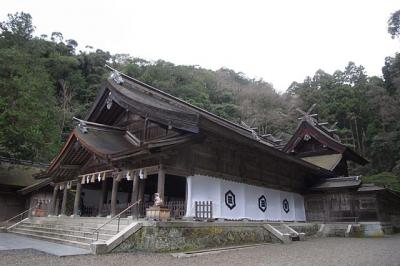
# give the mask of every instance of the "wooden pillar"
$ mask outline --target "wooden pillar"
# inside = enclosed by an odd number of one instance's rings
[[[50,206],[49,214],[52,215],[56,215],[56,203],[58,194],[58,190],[59,188],[57,184],[54,186],[53,193]]]
[[[139,180],[140,182],[139,175],[137,174],[135,174],[133,178],[132,188],[131,199],[131,204],[135,203],[139,198]],[[132,210],[132,215],[138,215],[138,203]]]
[[[113,184],[111,198],[111,211],[110,216],[112,217],[116,215],[117,194],[118,190],[118,177],[114,177],[113,180]]]
[[[76,186],[76,192],[75,196],[74,205],[73,216],[80,216],[79,209],[80,205],[81,191],[82,185],[79,179]]]
[[[107,195],[107,180],[106,178],[102,181],[101,188],[101,194],[99,200],[98,208],[98,212],[97,216],[102,216],[102,212],[104,204],[105,199],[106,201]]]
[[[142,210],[144,210],[144,204],[145,204],[144,200],[145,186],[145,179],[139,179],[138,198],[138,200],[140,200],[139,208],[138,213],[140,215],[145,213],[142,213]],[[140,207],[143,206],[143,208]]]
[[[139,180],[139,175],[135,174],[133,178],[132,189],[131,199],[131,203],[135,203],[138,200],[139,196],[139,182],[140,178]]]
[[[54,215],[59,215],[60,200],[59,197],[57,197],[55,202],[55,206]]]
[[[67,187],[67,183],[64,183],[63,196],[61,210],[61,215],[66,215],[66,211],[67,197],[68,190]]]
[[[146,141],[147,139],[148,131],[147,127],[148,129],[148,120],[149,122],[148,118],[145,118],[143,133],[143,141]]]
[[[162,200],[165,205],[164,197],[165,181],[165,172],[161,165],[160,166],[158,173],[157,194],[158,192],[159,196]]]
[[[139,200],[144,201],[145,184],[145,180],[143,179],[139,179],[139,186],[138,199],[141,199]]]

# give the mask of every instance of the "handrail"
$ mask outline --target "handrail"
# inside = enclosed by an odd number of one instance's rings
[[[28,212],[37,207],[38,206],[34,206],[26,210],[11,218],[5,221],[0,222],[2,224],[4,223],[5,224],[11,221],[20,216],[21,216],[21,221],[23,216],[26,212]]]
[[[121,212],[114,216],[109,220],[103,224],[94,231],[93,232],[93,239],[95,233],[97,234],[96,239],[97,242],[99,235],[99,230],[105,226],[118,217],[118,220],[117,233],[119,232],[120,218],[122,214],[123,214],[134,206],[140,203],[141,200],[139,200],[129,206]]]

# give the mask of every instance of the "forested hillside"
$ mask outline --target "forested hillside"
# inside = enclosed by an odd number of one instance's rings
[[[302,83],[293,82],[286,93],[280,94],[266,81],[252,79],[243,74],[225,68],[214,71],[195,66],[181,66],[160,60],[151,62],[123,54],[114,55],[102,50],[86,47],[85,51],[77,51],[78,42],[70,38],[65,38],[60,32],[54,32],[49,35],[37,35],[31,16],[25,13],[9,15],[0,25],[0,155],[3,156],[47,162],[56,154],[72,128],[72,116],[83,117],[93,101],[102,81],[108,74],[103,65],[107,63],[127,74],[210,111],[235,122],[245,121],[250,126],[259,128],[260,133],[271,133],[280,138],[287,139],[296,127],[299,114],[295,108],[308,109],[314,102],[320,120],[335,123],[342,140],[371,161],[369,165],[361,169],[353,169],[354,172],[374,176],[369,177],[378,183],[382,180],[394,187],[399,184],[400,172],[400,54],[387,57],[382,68],[382,77],[369,77],[362,66],[349,62],[343,69],[331,74],[318,70],[313,77],[306,77]],[[394,13],[389,21],[388,30],[393,38],[398,38],[400,34],[400,11]]]

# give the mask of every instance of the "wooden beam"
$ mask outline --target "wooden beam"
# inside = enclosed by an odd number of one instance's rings
[[[78,165],[60,165],[60,169],[67,170],[77,170],[82,166]]]

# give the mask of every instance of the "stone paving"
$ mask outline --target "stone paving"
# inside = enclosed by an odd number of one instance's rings
[[[89,254],[90,251],[83,249],[79,248],[50,242],[29,238],[8,233],[0,233],[0,251],[11,250],[33,249],[54,255],[59,256],[65,256],[78,255]],[[1,264],[1,258],[0,261]]]
[[[400,265],[400,235],[388,236],[390,237],[376,238],[318,238],[312,239],[302,242],[294,242],[288,245],[276,244],[271,244],[244,249],[226,251],[214,254],[205,254],[198,256],[186,258],[176,258],[167,253],[124,253],[101,255],[96,256],[92,255],[86,255],[63,257],[58,257],[32,250],[12,250],[0,251],[0,265],[94,265],[98,266],[107,265],[161,265],[165,266],[170,265],[246,265],[250,266],[257,265],[321,265],[325,266],[332,265]]]

